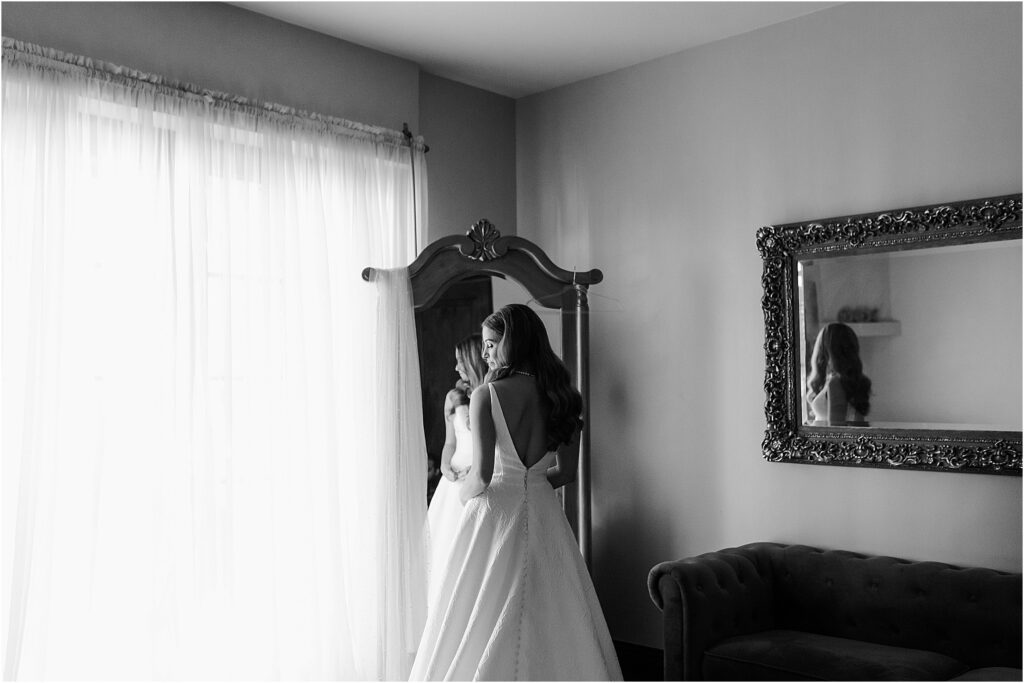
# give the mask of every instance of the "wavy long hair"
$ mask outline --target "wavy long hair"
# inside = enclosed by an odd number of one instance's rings
[[[508,304],[486,318],[482,324],[501,337],[493,352],[497,367],[487,374],[486,381],[496,381],[519,371],[534,375],[541,395],[542,407],[547,415],[546,424],[547,449],[552,450],[562,443],[569,443],[577,429],[582,426],[582,399],[580,393],[572,386],[569,372],[563,362],[552,350],[544,324],[532,309],[522,304]]]
[[[811,374],[808,378],[808,387],[816,394],[821,391],[830,370],[839,376],[849,404],[862,415],[866,416],[870,409],[871,380],[863,373],[863,368],[859,353],[859,341],[855,332],[848,326],[842,323],[830,323],[825,325],[819,333],[815,346],[818,352],[812,358]]]
[[[488,369],[482,358],[482,337],[480,333],[473,333],[462,339],[456,344],[455,351],[457,361],[462,365],[468,378],[465,382],[461,378],[456,382],[454,398],[449,415],[459,406],[469,404],[472,391],[477,387],[484,383]]]

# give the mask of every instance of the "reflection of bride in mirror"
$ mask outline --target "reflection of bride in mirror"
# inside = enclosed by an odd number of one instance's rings
[[[431,541],[428,596],[432,597],[437,589],[437,583],[448,557],[451,545],[462,511],[458,488],[468,472],[472,462],[472,444],[469,427],[469,398],[475,388],[481,385],[487,372],[487,367],[482,358],[482,339],[480,333],[475,333],[458,342],[455,349],[455,369],[459,376],[457,383],[447,394],[444,402],[445,440],[441,455],[441,471],[443,476],[437,486],[428,509],[428,523]]]
[[[857,335],[849,326],[841,323],[828,323],[820,330],[813,348],[807,385],[806,399],[809,406],[809,416],[813,425],[833,426],[837,425],[866,426],[865,420],[870,408],[871,381],[863,372]]]

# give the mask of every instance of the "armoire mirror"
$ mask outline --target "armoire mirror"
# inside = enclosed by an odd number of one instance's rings
[[[578,540],[583,557],[589,567],[591,551],[590,483],[589,364],[589,315],[588,288],[604,278],[598,269],[579,272],[569,271],[556,266],[539,246],[523,238],[503,235],[485,218],[473,225],[465,235],[453,235],[439,239],[427,246],[409,267],[414,306],[418,314],[429,309],[447,293],[487,301],[487,289],[500,291],[492,302],[499,303],[499,298],[514,297],[514,282],[529,296],[527,302],[538,310],[551,335],[556,319],[560,325],[560,343],[551,344],[560,354],[583,398],[583,430],[581,434],[578,472],[575,486],[568,486],[563,499],[567,518]],[[469,305],[454,326],[454,333],[438,344],[449,361],[440,365],[434,378],[434,362],[420,372],[424,382],[440,383],[440,398],[424,398],[424,412],[439,410],[454,361],[454,341],[478,329],[486,313],[474,322],[474,305]],[[362,277],[369,281],[373,270],[367,267]],[[418,339],[419,346],[427,340]]]
[[[761,228],[756,239],[763,261],[766,370],[765,382],[767,430],[763,445],[764,456],[771,461],[1021,475],[1021,195],[1012,195]],[[863,415],[853,405],[840,404],[824,390],[824,380],[838,364],[853,367],[847,358],[825,365],[823,347],[854,358],[872,384]],[[844,379],[836,393],[841,396],[855,384]],[[845,339],[845,351],[838,351],[838,339]],[[815,359],[822,359],[822,369],[815,372]]]
[[[431,305],[420,307],[415,311],[416,338],[425,342],[418,344],[418,354],[426,451],[433,468],[428,481],[428,503],[441,476],[439,468],[445,439],[444,399],[459,378],[456,368],[455,346],[472,334],[480,334],[482,321],[493,311],[509,303],[521,303],[529,306],[538,314],[545,326],[553,350],[561,359],[561,327],[560,310],[539,306],[523,286],[512,280],[495,275],[477,274],[451,283]],[[483,361],[477,356],[478,372],[486,372]]]

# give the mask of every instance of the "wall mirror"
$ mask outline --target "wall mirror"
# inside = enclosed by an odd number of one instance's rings
[[[766,370],[765,378],[767,431],[762,446],[765,459],[784,462],[1021,475],[1022,350],[1021,201],[1020,194],[761,228],[756,239],[763,263]]]
[[[408,268],[417,318],[417,334],[424,398],[425,433],[428,453],[439,452],[444,439],[443,424],[432,426],[434,414],[441,415],[442,400],[454,380],[454,343],[473,332],[479,332],[482,320],[498,306],[513,302],[527,303],[539,314],[548,331],[554,351],[560,354],[582,396],[584,425],[580,440],[579,462],[576,485],[564,487],[563,503],[566,516],[578,540],[585,562],[591,563],[589,379],[589,287],[604,279],[600,269],[578,272],[566,270],[555,265],[539,246],[523,238],[503,235],[486,219],[474,224],[466,234],[443,237],[428,245]],[[363,270],[363,279],[371,280],[373,268]]]

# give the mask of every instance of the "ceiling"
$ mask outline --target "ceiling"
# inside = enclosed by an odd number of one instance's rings
[[[586,1],[442,2],[343,1],[337,2],[270,1],[266,2],[231,2],[236,6],[418,63],[423,71],[510,97],[518,98],[609,72],[824,9],[839,2],[642,2]]]

